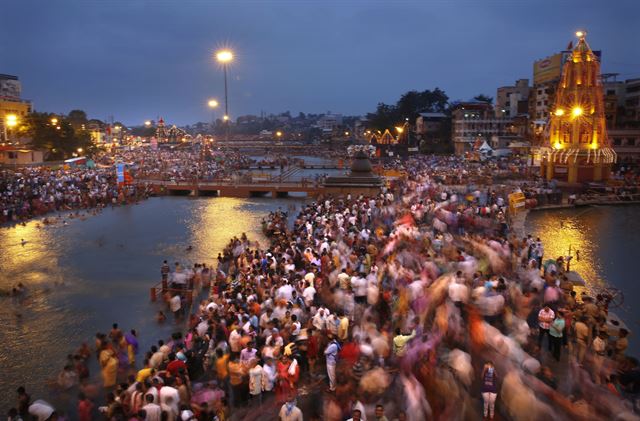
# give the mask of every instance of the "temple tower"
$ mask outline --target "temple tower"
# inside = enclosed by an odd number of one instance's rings
[[[541,173],[547,180],[554,179],[574,183],[608,180],[612,165],[616,160],[616,155],[610,144],[607,136],[602,84],[599,61],[585,40],[586,32],[576,32],[578,42],[563,66],[561,80],[556,93],[556,98],[549,122],[548,138],[541,150]]]

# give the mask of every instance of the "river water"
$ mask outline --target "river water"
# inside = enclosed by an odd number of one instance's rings
[[[201,262],[213,264],[217,255],[232,237],[245,233],[253,240],[265,242],[261,229],[261,219],[273,210],[299,205],[303,199],[279,199],[191,198],[163,197],[153,198],[136,205],[106,209],[100,215],[71,219],[66,226],[61,224],[37,228],[37,222],[33,221],[24,226],[0,228],[0,290],[6,291],[19,282],[24,283],[28,290],[27,298],[21,302],[5,296],[0,298],[0,408],[4,412],[15,403],[15,388],[24,384],[33,397],[50,399],[54,402],[65,397],[52,397],[47,383],[53,380],[64,364],[66,356],[85,341],[92,345],[96,331],[108,332],[113,322],[119,322],[121,329],[138,329],[142,352],[146,351],[157,339],[164,338],[177,329],[173,322],[158,326],[153,317],[163,305],[150,302],[149,288],[160,280],[160,265],[164,259],[187,263]],[[94,363],[92,375],[98,372]],[[185,251],[190,244],[193,251]]]
[[[610,286],[620,290],[624,297],[624,303],[619,307],[610,309],[623,319],[632,332],[628,342],[631,355],[640,355],[640,310],[635,304],[640,302],[640,289],[637,284],[638,280],[635,263],[640,263],[640,249],[638,240],[640,236],[640,207],[635,205],[626,206],[597,206],[574,209],[543,211],[536,211],[529,213],[526,223],[526,232],[541,238],[545,251],[544,260],[568,255],[570,249],[574,257],[571,263],[571,269],[576,271],[585,279],[588,289],[596,291],[606,286]],[[579,261],[575,251],[579,249]]]

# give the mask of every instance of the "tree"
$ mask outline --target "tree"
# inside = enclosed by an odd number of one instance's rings
[[[68,119],[63,118],[47,113],[34,113],[29,114],[20,130],[22,134],[31,139],[30,146],[34,148],[48,152],[47,159],[54,160],[69,158],[81,148],[83,154],[93,152],[93,147],[89,133],[86,129],[74,130]],[[52,122],[53,117],[57,119],[56,125]]]
[[[493,103],[493,97],[488,96],[483,94],[478,94],[480,95],[476,95],[473,99],[476,101],[481,102],[485,102],[491,104]]]
[[[395,105],[388,105],[384,103],[379,103],[377,107],[376,112],[367,114],[371,128],[382,131],[402,123],[407,118],[412,122],[418,117],[419,113],[426,112],[446,112],[449,98],[444,91],[436,87],[433,91],[427,90],[421,92],[417,91],[409,91],[402,95]]]
[[[67,116],[68,121],[75,129],[79,129],[88,122],[86,113],[82,110],[75,109],[71,110]]]

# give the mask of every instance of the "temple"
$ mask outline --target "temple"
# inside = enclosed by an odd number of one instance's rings
[[[616,154],[610,146],[607,135],[602,85],[600,71],[600,63],[585,40],[586,32],[577,32],[578,42],[563,66],[561,79],[556,95],[555,105],[551,113],[545,145],[541,149],[541,174],[548,180],[554,179],[571,183],[580,183],[596,181],[605,181],[609,178],[612,164],[616,161]]]
[[[370,159],[364,152],[360,150],[355,153],[352,164],[350,174],[345,176],[337,176],[329,177],[325,180],[324,185],[326,192],[335,195],[344,195],[351,194],[356,195],[361,194],[369,196],[374,196],[379,193],[384,184],[384,180],[381,177],[374,174]]]

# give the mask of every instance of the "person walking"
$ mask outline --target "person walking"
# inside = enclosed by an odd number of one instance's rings
[[[563,333],[565,325],[564,315],[562,311],[558,311],[555,320],[551,323],[549,331],[549,338],[551,342],[553,357],[558,361],[560,360],[560,356],[563,340]]]
[[[332,334],[328,334],[331,340],[327,346],[324,352],[326,360],[327,373],[329,380],[329,392],[334,392],[336,387],[336,366],[338,354],[340,350],[340,345],[336,338]]]
[[[551,324],[555,318],[555,314],[553,310],[546,304],[545,307],[540,310],[538,314],[539,333],[538,340],[538,346],[542,349],[542,343],[545,335],[548,337]],[[548,338],[548,347],[549,351],[551,351],[551,342]]]
[[[487,361],[484,366],[482,374],[482,386],[481,388],[483,400],[483,411],[484,417],[493,420],[494,416],[495,403],[497,396],[497,378],[494,365],[491,361]]]

